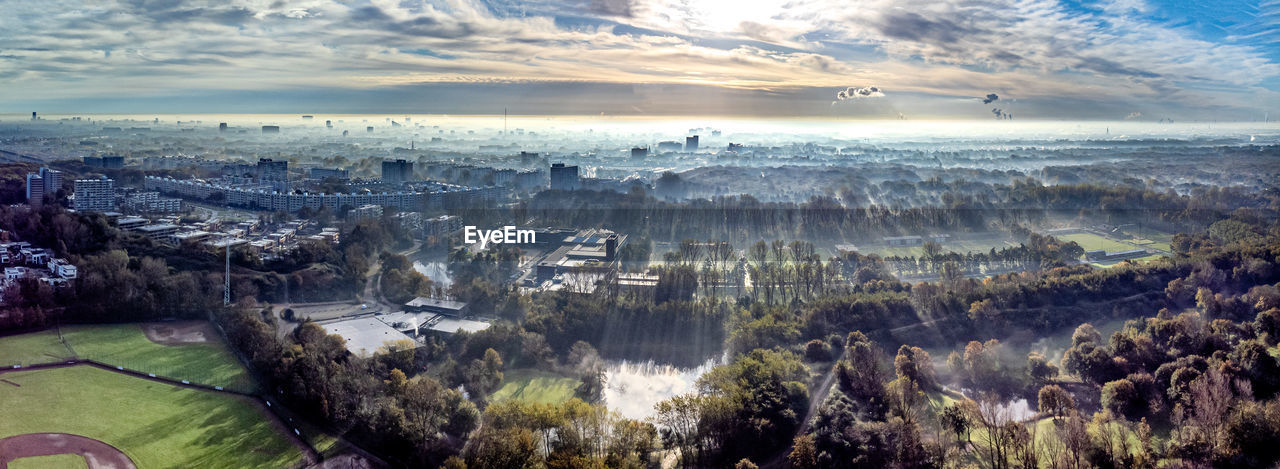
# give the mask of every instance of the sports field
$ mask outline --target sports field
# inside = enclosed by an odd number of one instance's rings
[[[576,389],[580,382],[576,379],[549,372],[533,369],[516,369],[504,372],[504,379],[500,388],[491,395],[491,401],[498,401],[514,399],[528,402],[549,403],[558,403],[567,401],[573,397]]]
[[[7,368],[17,365],[25,366],[34,364],[58,362],[73,358],[69,350],[58,338],[56,331],[52,330],[43,331],[11,336],[0,337],[0,368]]]
[[[88,466],[85,458],[81,456],[72,454],[61,454],[55,455],[22,458],[8,463],[8,469],[78,469],[82,468],[87,469]]]
[[[157,334],[157,329],[174,330],[170,323],[148,323],[142,324],[82,325],[61,327],[63,336],[78,357],[166,377],[246,392],[254,392],[253,381],[235,357],[211,330],[199,335],[191,334],[184,341],[182,336]],[[208,324],[201,322],[174,323],[192,329]],[[7,339],[0,339],[0,344],[5,343]]]
[[[1140,248],[1138,246],[1121,242],[1090,233],[1074,233],[1063,235],[1055,235],[1054,237],[1064,241],[1074,241],[1086,251],[1095,250],[1104,250],[1110,252],[1130,250]]]
[[[49,369],[8,371],[0,374],[0,429],[0,438],[33,433],[67,433],[99,440],[124,452],[139,468],[244,467],[291,467],[303,461],[303,452],[283,435],[284,428],[275,424],[271,416],[248,399],[227,394],[185,388],[84,365]]]

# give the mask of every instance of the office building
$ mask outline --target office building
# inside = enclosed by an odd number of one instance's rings
[[[694,135],[686,138],[684,149],[685,152],[694,152],[698,150],[699,144],[699,135]]]
[[[124,157],[116,155],[111,155],[107,156],[102,156],[102,167],[106,169],[118,169],[123,168],[124,164]]]
[[[649,152],[648,148],[642,147],[635,147],[630,150],[630,154],[632,158],[643,158],[647,157]]]
[[[228,128],[228,124],[224,122],[219,124],[219,131],[221,132],[225,132]]]
[[[561,190],[570,191],[579,189],[580,185],[578,170],[578,166],[567,166],[562,163],[553,163],[550,169],[550,188],[553,190]]]
[[[104,177],[96,179],[79,179],[74,182],[74,195],[73,208],[78,211],[93,211],[102,212],[115,210],[114,180]]]
[[[398,159],[393,161],[387,160],[382,161],[382,178],[383,182],[391,184],[399,184],[413,179],[413,162],[402,159]]]
[[[280,133],[280,127],[276,125],[263,125],[261,128],[263,134],[272,133]]]

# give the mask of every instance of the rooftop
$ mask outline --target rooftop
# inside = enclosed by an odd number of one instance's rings
[[[406,340],[416,344],[411,337],[397,330],[376,317],[366,317],[340,321],[321,325],[327,333],[341,336],[346,342],[346,348],[353,353],[364,356],[370,356],[387,342],[392,341]]]
[[[459,310],[465,308],[467,304],[462,302],[423,297],[417,297],[405,304],[408,307],[428,307],[455,310]]]

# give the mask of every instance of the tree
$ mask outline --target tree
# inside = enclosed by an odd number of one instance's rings
[[[1069,411],[1074,410],[1075,406],[1074,400],[1069,393],[1057,385],[1047,385],[1042,387],[1038,393],[1038,408],[1040,412],[1051,414],[1056,422]]]
[[[970,401],[953,402],[953,403],[944,407],[938,416],[942,428],[955,436],[957,445],[969,440],[969,432],[972,427],[972,423],[970,417],[972,411],[968,410],[965,403]]]
[[[818,457],[813,437],[807,434],[798,436],[794,439],[793,448],[787,459],[793,469],[816,469],[818,466]]]
[[[468,390],[472,391],[474,399],[481,399],[496,390],[503,379],[502,368],[503,364],[498,352],[490,348],[485,350],[483,358],[474,360],[464,371],[464,380]]]
[[[734,465],[734,469],[758,469],[758,466],[746,458],[743,458]]]
[[[1264,340],[1267,345],[1275,346],[1280,340],[1280,308],[1272,308],[1259,313],[1256,317],[1254,324],[1254,328],[1257,335]]]
[[[387,382],[389,393],[393,395],[400,395],[406,387],[408,383],[406,375],[400,369],[393,368],[389,373],[389,378]]]
[[[441,469],[467,469],[466,461],[457,456],[450,456],[444,463],[441,467]]]
[[[911,347],[904,344],[900,347],[894,360],[895,371],[899,377],[904,377],[913,381],[922,389],[928,390],[936,387],[935,371],[928,352],[918,347]]]
[[[882,366],[883,360],[880,349],[859,331],[851,332],[846,340],[846,357],[836,365],[837,378],[841,389],[860,405],[863,411],[870,415],[879,415],[884,410],[884,384],[889,376]]]
[[[897,417],[907,424],[915,424],[920,407],[928,400],[914,381],[906,377],[900,377],[885,385],[885,393],[889,407],[890,415]]]
[[[1103,387],[1101,393],[1101,404],[1103,408],[1110,411],[1114,414],[1131,417],[1143,412],[1145,402],[1143,397],[1138,393],[1134,383],[1127,379],[1121,379],[1108,382]]]
[[[1032,352],[1028,354],[1027,363],[1027,370],[1028,376],[1033,384],[1038,385],[1044,385],[1050,380],[1057,377],[1059,373],[1058,367],[1051,363],[1041,354],[1037,352]]]

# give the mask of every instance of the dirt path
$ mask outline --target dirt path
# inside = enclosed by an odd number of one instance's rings
[[[151,323],[144,323],[142,326],[145,336],[154,343],[165,345],[183,345],[187,344],[212,342],[218,334],[212,325],[208,321],[198,320],[189,320],[187,321],[178,321]]]
[[[22,458],[68,454],[80,455],[84,457],[90,469],[136,469],[136,466],[130,458],[118,449],[101,441],[77,435],[61,433],[31,433],[0,439],[0,469],[6,469],[9,462]]]
[[[827,371],[811,396],[809,407],[793,437],[806,434],[809,432],[813,419],[820,410],[830,392],[836,374],[834,364]],[[759,467],[766,468],[781,468],[788,467],[786,459],[793,449],[793,444],[789,443],[786,448],[774,457]]]

